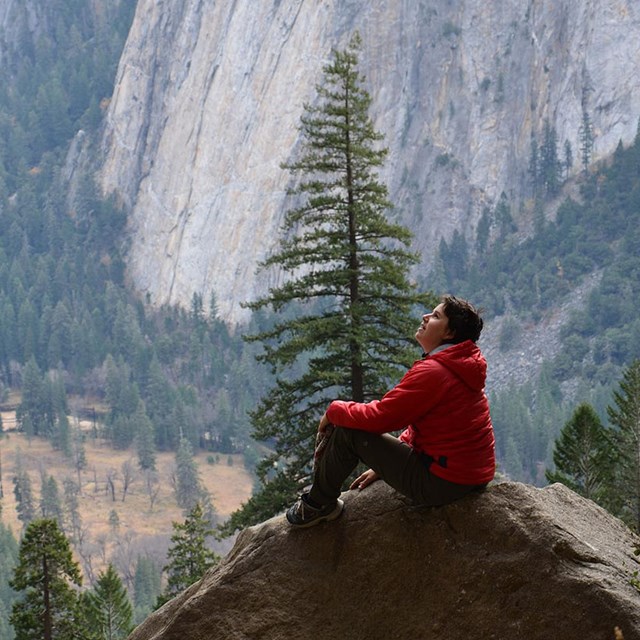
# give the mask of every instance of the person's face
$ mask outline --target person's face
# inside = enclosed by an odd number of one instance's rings
[[[449,329],[448,318],[444,311],[444,304],[440,303],[431,313],[426,314],[422,317],[422,321],[415,335],[416,339],[426,354],[445,342],[453,337],[453,332]]]

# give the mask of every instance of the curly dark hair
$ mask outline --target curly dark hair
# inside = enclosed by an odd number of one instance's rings
[[[444,312],[448,319],[449,328],[453,331],[454,335],[451,341],[455,344],[462,342],[466,340],[471,340],[475,343],[479,339],[483,326],[483,320],[481,316],[481,310],[477,309],[469,302],[449,294],[441,296],[441,301],[444,306]]]

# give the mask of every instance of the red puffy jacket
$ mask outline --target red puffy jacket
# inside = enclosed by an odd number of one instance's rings
[[[364,403],[333,401],[327,411],[327,419],[335,425],[375,433],[382,433],[405,429],[399,438],[415,449],[432,457],[434,461],[430,468],[433,474],[451,482],[468,485],[484,484],[493,479],[495,472],[494,436],[487,399],[484,390],[486,375],[486,361],[477,345],[469,340],[449,347],[415,362],[399,383],[380,400]]]

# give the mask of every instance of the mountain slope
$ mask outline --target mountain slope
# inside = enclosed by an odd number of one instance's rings
[[[496,5],[475,0],[456,2],[385,3],[284,0],[266,2],[203,3],[193,0],[174,5],[141,0],[120,65],[102,142],[104,160],[100,175],[103,191],[116,194],[131,211],[128,271],[133,285],[156,305],[171,301],[187,305],[193,293],[216,294],[221,316],[232,324],[246,318],[239,304],[256,297],[278,274],[255,275],[256,264],[266,256],[276,241],[288,177],[279,165],[295,152],[297,125],[304,101],[313,101],[314,87],[331,46],[342,46],[356,28],[363,36],[362,66],[372,98],[376,127],[385,134],[390,155],[382,178],[388,183],[401,220],[416,232],[415,246],[423,258],[420,273],[430,264],[439,240],[459,229],[471,239],[484,206],[493,204],[503,191],[517,204],[527,196],[527,171],[532,136],[540,136],[546,119],[557,131],[559,144],[569,141],[577,158],[583,110],[589,114],[595,128],[594,160],[610,155],[621,138],[626,144],[634,138],[640,105],[640,8],[630,0],[570,2],[510,1]]]

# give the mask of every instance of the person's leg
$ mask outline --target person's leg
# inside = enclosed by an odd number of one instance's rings
[[[332,435],[326,450],[317,467],[309,497],[315,503],[320,505],[331,504],[339,497],[343,483],[355,468],[359,460],[372,469],[389,485],[418,504],[433,506],[446,504],[460,498],[478,488],[477,487],[455,484],[442,479],[430,472],[421,455],[403,442],[388,434],[379,435],[361,431],[337,427]]]

